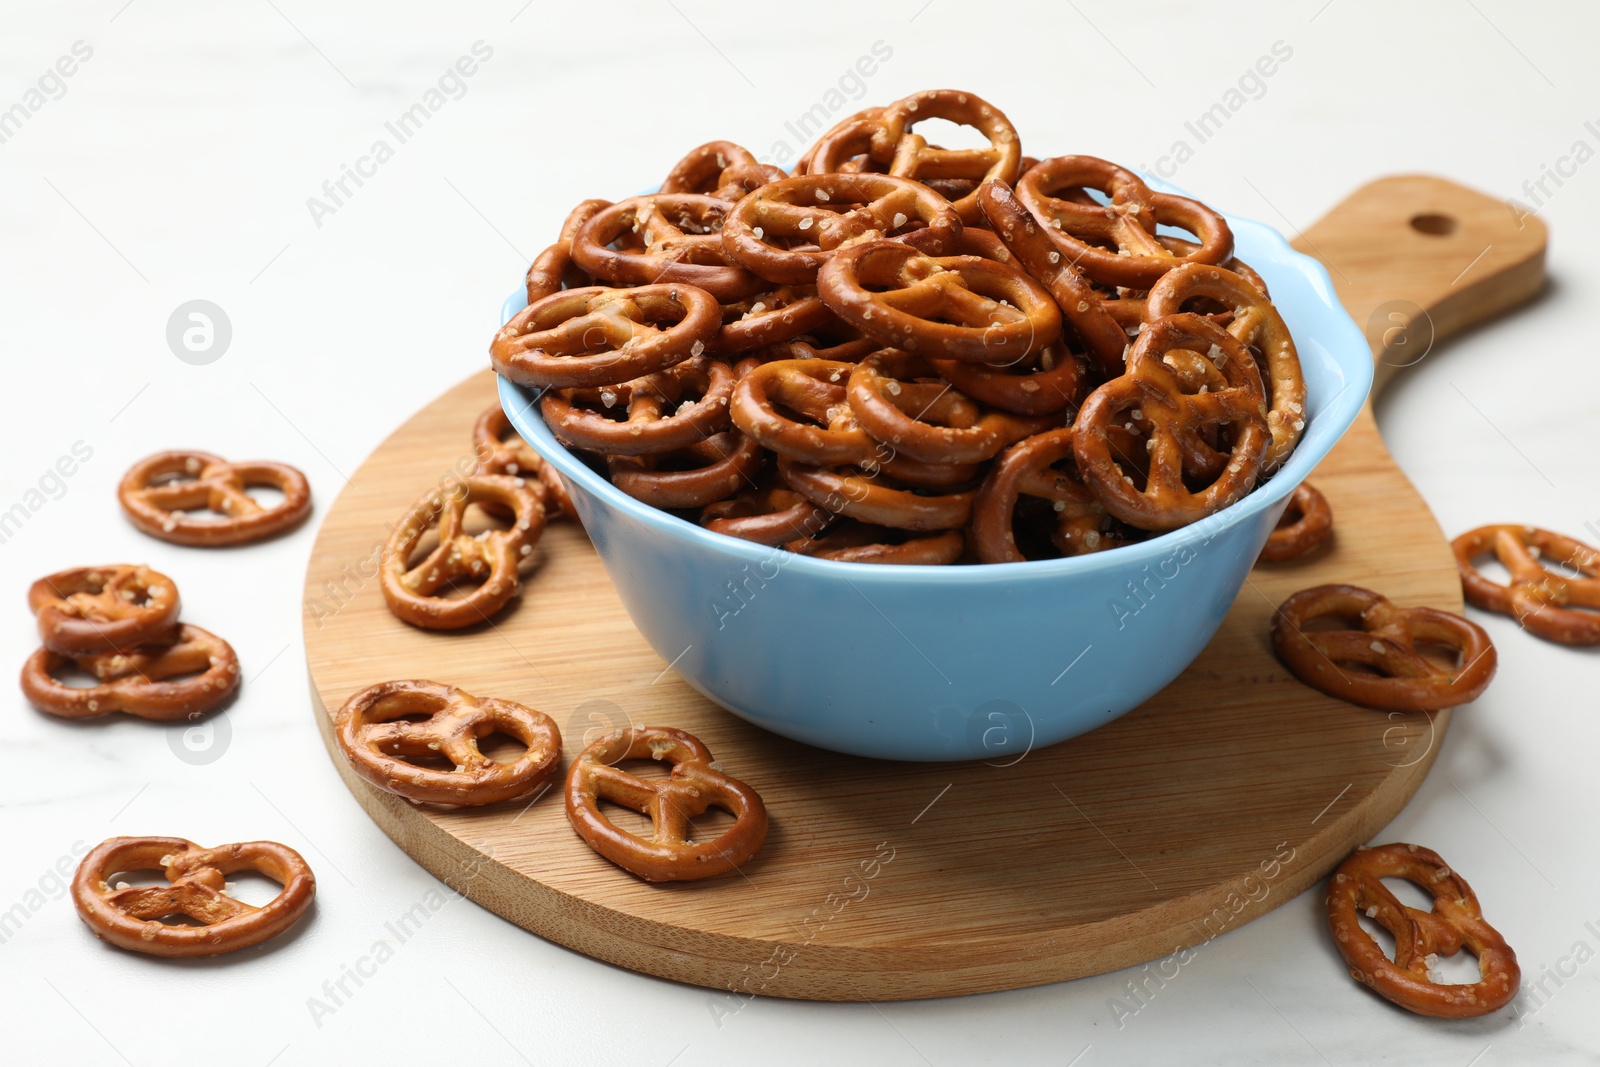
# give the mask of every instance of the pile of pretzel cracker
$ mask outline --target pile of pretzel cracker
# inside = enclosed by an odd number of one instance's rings
[[[1295,345],[1260,276],[1237,258],[1225,218],[1196,200],[1153,190],[1133,172],[1090,155],[1027,159],[1015,128],[1000,110],[971,93],[930,89],[844,119],[808,150],[791,176],[725,140],[698,146],[674,166],[656,194],[580,203],[526,275],[528,304],[494,336],[490,359],[501,376],[541,391],[542,415],[554,435],[634,497],[733,536],[829,559],[886,563],[1008,562],[1099,552],[1198,521],[1245,496],[1289,457],[1306,426],[1305,389]],[[912,127],[933,118],[977,129],[987,146],[952,150],[928,144]]]

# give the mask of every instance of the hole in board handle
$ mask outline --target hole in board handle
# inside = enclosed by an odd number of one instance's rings
[[[1430,236],[1446,236],[1454,233],[1457,228],[1457,222],[1455,218],[1448,215],[1436,213],[1424,213],[1413,216],[1410,220],[1410,226],[1419,233]]]

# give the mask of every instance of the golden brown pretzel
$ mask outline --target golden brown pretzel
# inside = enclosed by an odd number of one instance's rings
[[[846,397],[846,386],[855,364],[819,359],[774,360],[749,370],[736,382],[730,407],[733,424],[744,434],[774,452],[814,464],[858,464],[870,461],[876,450],[872,440],[859,425]]]
[[[1246,350],[1231,336],[1200,316],[1184,313],[1150,323],[1142,332],[1129,354],[1127,373],[1099,387],[1085,401],[1076,418],[1075,450],[1082,479],[1115,517],[1144,530],[1170,530],[1192,523],[1237,501],[1254,487],[1268,442],[1259,375]],[[1144,457],[1130,457],[1114,448],[1113,431],[1119,426],[1148,427]],[[1210,378],[1193,390],[1169,361],[1182,353],[1204,365]],[[1215,450],[1203,435],[1210,430],[1232,436],[1224,451]],[[1148,462],[1142,489],[1126,468]],[[1205,482],[1201,489],[1191,488],[1197,478]]]
[[[1063,256],[1099,284],[1148,290],[1167,271],[1186,262],[1220,264],[1232,257],[1233,237],[1224,217],[1197,201],[1151,190],[1136,174],[1103,159],[1079,155],[1044,159],[1019,178],[1016,193]],[[1186,229],[1200,240],[1193,252],[1176,254],[1157,239],[1157,223]],[[1103,205],[1087,194],[1091,188],[1111,198]]]
[[[961,220],[952,205],[937,193],[916,182],[880,174],[818,174],[790,178],[761,187],[740,201],[733,209],[723,230],[723,241],[731,258],[769,282],[793,285],[812,284],[821,266],[840,250],[868,241],[914,236],[919,246],[937,255],[952,250],[961,232]]]
[[[1514,951],[1483,917],[1481,906],[1468,883],[1433,850],[1401,842],[1356,850],[1331,877],[1326,905],[1330,929],[1353,978],[1398,1006],[1423,1015],[1444,1018],[1467,1018],[1485,1015],[1509,1004],[1519,990],[1521,973]],[[1480,981],[1468,984],[1444,983],[1432,973],[1437,956],[1455,956],[1464,946],[1478,958]],[[1383,882],[1385,878],[1404,878],[1433,898],[1433,909],[1425,911],[1403,905]],[[1362,913],[1389,931],[1394,939],[1394,959],[1359,924]]]
[[[726,140],[714,140],[693,148],[676,163],[661,184],[658,192],[666,194],[686,194],[713,195],[718,187],[720,175],[730,167],[758,164],[757,158],[747,148]]]
[[[145,566],[115,564],[106,566],[77,568],[51,574],[34,582],[28,593],[28,606],[35,614],[41,641],[46,649],[69,656],[126,650],[162,638],[172,631],[180,613],[180,596],[173,580]]]
[[[521,310],[496,334],[490,350],[492,365],[501,376],[521,385],[538,388],[588,387],[614,385],[649,374],[703,353],[720,328],[721,312],[715,298],[705,290],[686,284],[658,284],[619,289],[597,286],[559,291]]]
[[[700,517],[700,524],[714,532],[771,546],[778,546],[799,538],[807,538],[824,530],[833,522],[833,514],[814,505],[799,494],[781,484],[765,484],[706,506]]]
[[[1527,630],[1546,639],[1569,645],[1584,646],[1600,644],[1600,553],[1575,539],[1541,528],[1515,525],[1487,525],[1462,534],[1452,543],[1467,600],[1480,608],[1512,616]],[[1509,587],[1490,580],[1477,570],[1474,561],[1492,552],[1511,575]],[[1541,559],[1557,563],[1574,573],[1560,573],[1544,565]]]
[[[1277,309],[1265,295],[1243,277],[1221,267],[1190,263],[1173,269],[1149,290],[1146,316],[1152,320],[1178,313],[1189,300],[1196,298],[1214,300],[1233,311],[1226,330],[1244,345],[1262,353],[1259,365],[1268,401],[1267,421],[1272,435],[1263,470],[1271,474],[1286,460],[1302,436],[1306,423],[1306,390],[1302,370],[1292,336]]]
[[[558,767],[562,752],[560,731],[550,716],[510,700],[476,697],[456,687],[425,680],[395,680],[376,684],[351,696],[334,716],[335,738],[355,773],[382,790],[419,802],[479,807],[526,795],[544,783]],[[494,734],[507,734],[527,747],[513,762],[503,762],[480,751],[479,741]]]
[[[451,491],[436,488],[423,494],[406,512],[385,543],[380,558],[380,584],[387,606],[399,619],[425,629],[454,630],[482,622],[500,610],[520,589],[519,565],[532,551],[543,533],[546,520],[542,494],[520,479],[502,475],[476,475]],[[466,510],[471,503],[496,503],[512,513],[510,528],[488,530],[475,537],[462,528]],[[410,559],[427,531],[437,523],[439,543],[425,558],[413,565]],[[470,593],[454,599],[443,594],[456,582],[480,582]]]
[[[873,106],[863,109],[839,121],[821,136],[800,158],[793,171],[793,175],[835,173],[886,173],[888,164],[875,161],[870,154],[873,134],[881,128],[879,121],[885,108]]]
[[[601,199],[589,199],[579,203],[566,218],[556,241],[535,257],[527,273],[525,283],[527,302],[531,304],[564,288],[577,288],[592,285],[590,278],[573,264],[571,256],[572,242],[578,230],[599,211],[610,206],[611,202]]]
[[[1480,696],[1496,673],[1497,655],[1493,644],[1482,628],[1460,616],[1430,608],[1400,608],[1374,591],[1348,585],[1324,585],[1298,592],[1282,603],[1273,616],[1271,634],[1275,653],[1301,682],[1345,701],[1385,711],[1428,712],[1465,704]],[[1418,652],[1418,645],[1448,648],[1460,662],[1446,667]],[[1318,619],[1333,619],[1347,624],[1344,630],[1306,630],[1306,624]]]
[[[573,237],[572,258],[577,265],[592,276],[622,286],[681,283],[700,287],[719,300],[737,300],[766,288],[760,279],[729,259],[720,235],[734,205],[715,197],[690,194],[655,194],[625,199],[597,212]]]
[[[1052,539],[1063,555],[1079,555],[1117,547],[1121,541],[1112,533],[1110,515],[1077,475],[1071,426],[1039,433],[1010,447],[991,468],[974,501],[972,520],[972,542],[979,559],[985,563],[1020,562],[1027,558],[1016,543],[1015,526],[1016,510],[1020,499],[1027,496],[1050,504],[1055,535]]]
[[[626,383],[587,390],[546,390],[541,399],[542,414],[553,435],[568,447],[595,451],[610,455],[644,455],[682,449],[730,427],[728,407],[736,376],[733,367],[701,356]]]
[[[1056,415],[1079,403],[1086,392],[1088,374],[1083,359],[1058,342],[1033,356],[1006,366],[942,359],[929,360],[939,375],[968,396],[1003,411],[1029,416]]]
[[[950,530],[921,534],[844,519],[816,537],[798,539],[785,544],[786,549],[797,554],[836,561],[888,565],[944,566],[958,562],[966,549],[966,539],[961,530]]]
[[[828,467],[803,464],[788,456],[780,456],[778,462],[779,475],[789,486],[814,503],[829,510],[873,525],[919,531],[955,530],[966,525],[971,515],[975,490],[949,492],[942,495],[923,495],[904,487],[892,477],[870,475],[848,467]]]
[[[80,918],[97,937],[123,949],[163,957],[211,957],[259,944],[288,930],[309,908],[315,896],[315,877],[299,853],[276,842],[256,841],[205,848],[185,839],[164,837],[116,837],[99,844],[84,857],[70,887]],[[241,871],[261,872],[282,885],[280,893],[259,909],[227,894],[226,875]],[[169,882],[165,885],[133,885],[107,881],[117,874],[160,868]],[[182,915],[198,925],[166,922],[165,918]]]
[[[235,652],[226,641],[200,628],[181,623],[158,640],[130,650],[92,654],[63,655],[41,647],[25,663],[21,677],[21,690],[32,705],[42,711],[64,718],[85,718],[119,711],[140,718],[162,721],[195,718],[225,704],[239,687],[241,677]],[[54,674],[70,664],[98,680],[89,687],[70,686],[55,680]]]
[[[474,451],[478,458],[474,473],[537,479],[533,484],[545,490],[544,502],[548,519],[568,517],[576,521],[576,514],[566,488],[558,473],[515,432],[506,413],[497,402],[483,412],[475,423],[472,433]],[[509,519],[512,513],[501,506],[488,502],[484,506],[485,510],[496,517]]]
[[[768,816],[760,796],[749,786],[721,772],[706,747],[693,736],[674,728],[642,726],[615,730],[584,749],[573,764],[567,780],[566,811],[575,831],[597,854],[649,882],[693,880],[718,876],[741,866],[758,852],[767,834]],[[619,828],[599,808],[601,800],[630,808],[650,818],[653,831],[648,839]],[[693,841],[690,821],[713,806],[734,815],[735,823],[713,840]],[[641,778],[615,766],[629,759],[651,759],[671,764],[666,778]]]
[[[764,461],[764,455],[758,442],[732,431],[717,434],[678,451],[642,456],[608,456],[607,461],[613,484],[623,492],[655,507],[669,509],[690,509],[703,507],[728,497],[755,483]]]
[[[1323,494],[1308,482],[1297,486],[1279,522],[1260,553],[1259,559],[1268,562],[1280,562],[1308,555],[1327,540],[1332,531],[1333,519],[1331,507]]]
[[[1003,263],[975,256],[932,257],[903,242],[876,241],[855,245],[836,254],[818,273],[818,290],[825,303],[845,322],[878,341],[928,357],[998,364],[1015,363],[1055,342],[1061,336],[1061,314],[1050,294],[1023,271]]]
[[[977,463],[993,457],[1010,444],[1046,429],[1059,419],[1019,416],[1003,412],[986,412],[939,378],[936,369],[920,356],[897,349],[884,349],[863,359],[850,373],[846,395],[860,425],[870,436],[892,447],[895,453],[929,464]],[[915,383],[935,386],[938,390],[930,401],[908,386]]]
[[[144,533],[171,543],[202,547],[235,545],[270,538],[299,524],[311,511],[311,497],[308,479],[295,467],[271,461],[230,462],[209,453],[194,451],[169,451],[153,454],[131,467],[119,484],[118,497],[131,522]],[[266,509],[246,493],[246,486],[270,486],[282,492],[283,500]],[[220,518],[197,518],[182,513],[203,509],[215,512]]]
[[[929,183],[956,181],[967,191],[953,203],[965,223],[978,224],[982,217],[975,190],[985,179],[1014,183],[1021,173],[1021,146],[1016,129],[1001,111],[977,96],[955,90],[925,90],[897,101],[884,109],[871,136],[870,151],[875,160],[888,163],[888,173]],[[911,131],[916,124],[929,119],[942,119],[979,130],[990,142],[985,149],[945,149],[929,146],[923,137]]]
[[[817,294],[813,286],[785,286],[772,288],[747,299],[722,305],[723,324],[707,349],[712,356],[728,357],[784,342],[826,327],[836,320]]]
[[[1007,184],[997,181],[986,181],[975,194],[987,220],[1022,269],[1044,285],[1083,344],[1100,379],[1107,379],[1122,375],[1129,339],[1123,325],[1108,310],[1102,297],[1069,256],[1064,255]]]

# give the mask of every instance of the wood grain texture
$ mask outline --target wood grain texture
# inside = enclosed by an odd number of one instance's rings
[[[307,573],[305,635],[316,716],[336,769],[360,803],[397,843],[439,878],[520,926],[601,961],[719,990],[711,1010],[736,1013],[751,994],[831,1000],[906,999],[1021,987],[1113,970],[1199,946],[1301,893],[1403,808],[1436,756],[1450,717],[1390,716],[1330,700],[1294,681],[1270,653],[1267,623],[1275,605],[1295,590],[1336,579],[1374,587],[1400,602],[1460,610],[1462,598],[1448,547],[1426,506],[1386,453],[1368,411],[1313,476],[1337,513],[1333,543],[1303,562],[1256,567],[1216,638],[1185,673],[1152,701],[1095,732],[1002,764],[893,764],[831,754],[765,733],[714,706],[680,680],[635,631],[580,530],[557,522],[544,539],[522,596],[490,626],[453,634],[425,633],[387,613],[375,579],[378,548],[396,517],[426,488],[471,465],[470,424],[494,400],[493,375],[484,371],[417,412],[371,455],[325,517]],[[645,885],[599,858],[568,827],[558,787],[536,799],[463,812],[415,806],[358,780],[332,744],[329,712],[365,685],[395,677],[427,677],[543,709],[562,725],[569,764],[587,731],[628,721],[680,726],[702,738],[729,772],[762,792],[773,820],[765,850],[738,874],[699,884]],[[1467,276],[1426,254],[1444,241],[1397,256],[1395,229],[1423,209],[1514,222],[1500,205],[1437,179],[1389,179],[1358,193],[1304,236],[1305,248],[1332,256],[1335,280],[1357,316],[1397,294],[1432,315],[1437,337],[1531,295],[1538,259],[1506,263],[1492,249]],[[1182,596],[1181,579],[1157,595]]]

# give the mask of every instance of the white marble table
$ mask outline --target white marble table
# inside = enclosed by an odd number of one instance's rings
[[[1490,0],[1402,5],[1343,0],[1238,5],[1009,3],[980,18],[952,0],[738,8],[692,0],[630,4],[309,4],[306,0],[14,2],[0,16],[0,330],[6,393],[0,513],[24,505],[0,547],[1,632],[12,664],[33,644],[21,593],[33,576],[81,562],[142,558],[181,580],[189,618],[230,637],[246,664],[246,693],[207,739],[131,721],[65,725],[3,695],[8,767],[0,783],[0,968],[7,1063],[139,1064],[221,1055],[238,1064],[433,1061],[703,1063],[1372,1063],[1593,1063],[1600,1054],[1600,869],[1595,656],[1532,641],[1507,620],[1479,616],[1500,644],[1500,678],[1480,703],[1461,713],[1425,786],[1380,838],[1424,841],[1459,864],[1522,959],[1527,983],[1514,1009],[1471,1023],[1431,1022],[1390,1009],[1343,975],[1311,892],[1207,946],[1172,980],[1130,1000],[1132,972],[950,1002],[837,1005],[758,1001],[728,1015],[715,994],[617,970],[537,939],[471,903],[446,899],[402,944],[384,926],[442,888],[376,829],[340,784],[311,725],[301,647],[299,585],[314,531],[227,555],[179,549],[137,535],[116,513],[112,487],[132,458],[171,445],[280,458],[306,469],[324,507],[373,445],[409,412],[481,365],[499,302],[574,201],[646,187],[689,145],[726,136],[768,155],[801,148],[800,118],[943,84],[969,88],[1004,106],[1036,153],[1084,151],[1162,171],[1219,206],[1290,230],[1304,227],[1352,187],[1383,173],[1431,170],[1536,208],[1552,228],[1550,293],[1525,312],[1446,345],[1407,373],[1378,411],[1392,448],[1450,532],[1488,521],[1528,521],[1600,541],[1599,384],[1593,328],[1600,81],[1590,54],[1600,17]],[[169,964],[105,949],[79,925],[56,877],[85,846],[119,833],[180,833],[204,842],[270,837],[302,849],[322,879],[314,920],[272,950],[208,962]],[[196,298],[214,302],[232,324],[229,348],[208,366],[181,362],[165,340],[173,310]],[[1220,102],[1228,113],[1201,139],[1187,126]],[[393,954],[347,977],[387,937]],[[1239,79],[1276,52],[1270,78]]]

